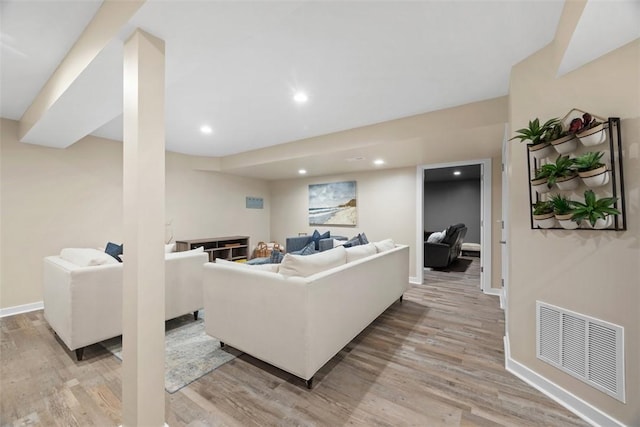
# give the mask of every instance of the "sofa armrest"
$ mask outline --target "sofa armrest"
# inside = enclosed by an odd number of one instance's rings
[[[247,268],[207,262],[204,266],[203,286],[205,313],[205,329],[208,334],[236,348],[261,359],[273,365],[302,377],[304,372],[304,363],[300,354],[301,348],[307,340],[307,301],[306,294],[307,280],[299,277],[284,278],[281,274]]]
[[[430,243],[424,242],[424,267],[446,267],[449,262],[449,256],[451,248],[450,246],[445,244],[439,243]]]
[[[122,264],[113,264],[85,267],[78,267],[56,256],[44,258],[43,277],[44,317],[71,351],[121,334],[122,328]]]

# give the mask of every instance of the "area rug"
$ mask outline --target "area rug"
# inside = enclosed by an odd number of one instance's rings
[[[441,268],[434,268],[434,270],[445,272],[466,272],[469,267],[473,262],[472,259],[458,258],[452,262],[449,266]]]
[[[233,348],[226,347],[222,349],[218,340],[206,334],[204,327],[204,320],[201,318],[196,321],[189,315],[166,322],[166,328],[165,341],[166,345],[165,356],[165,388],[167,392],[174,393],[194,381],[237,357],[241,353]],[[105,348],[120,360],[122,360],[122,337],[117,337],[100,343]]]

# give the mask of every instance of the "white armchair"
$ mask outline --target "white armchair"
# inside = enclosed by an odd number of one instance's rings
[[[70,350],[75,350],[77,359],[82,360],[84,347],[122,334],[122,305],[123,263],[81,267],[57,256],[44,257],[44,316],[52,328]],[[208,261],[207,253],[192,251],[165,254],[165,319],[170,319],[192,312],[197,320],[197,311],[203,308],[202,277],[204,264]]]

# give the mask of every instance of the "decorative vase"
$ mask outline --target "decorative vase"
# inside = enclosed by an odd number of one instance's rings
[[[595,225],[591,225],[590,221],[586,220],[584,222],[587,227],[587,228],[598,229],[604,229],[610,227],[613,221],[613,217],[611,215],[607,215],[604,219],[600,218],[596,220]]]
[[[592,188],[599,187],[605,185],[609,182],[610,174],[607,169],[606,165],[604,165],[595,169],[587,171],[579,172],[578,173],[582,180],[588,187]]]
[[[549,156],[554,153],[554,150],[550,143],[546,142],[548,143],[543,143],[535,145],[528,145],[528,150],[535,158],[539,160]]]
[[[576,149],[578,144],[578,139],[572,134],[561,138],[551,141],[551,144],[556,151],[560,154],[567,154],[572,152]]]
[[[560,177],[556,179],[556,185],[560,190],[567,191],[575,190],[579,186],[580,182],[579,176],[576,174],[564,177]]]
[[[556,224],[556,220],[553,212],[537,215],[532,215],[536,225],[540,228],[546,229],[554,227]]]
[[[606,141],[607,134],[606,130],[608,129],[608,123],[603,123],[578,133],[576,135],[584,146],[593,146],[598,145]]]
[[[560,214],[555,214],[555,218],[557,219],[559,223],[562,228],[572,230],[578,228],[579,224],[571,219],[573,215],[572,213],[567,213],[569,214],[565,214],[559,215]]]
[[[532,189],[539,194],[547,193],[551,190],[549,186],[548,185],[548,178],[544,177],[546,178],[541,178],[532,180],[530,181],[531,183]]]

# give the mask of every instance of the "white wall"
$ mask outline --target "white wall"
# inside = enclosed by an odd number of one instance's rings
[[[21,143],[17,140],[18,122],[2,119],[1,124],[0,192],[2,200],[0,208],[0,309],[42,301],[42,258],[48,255],[58,254],[63,247],[104,247],[108,241],[122,242],[122,143],[95,137],[87,137],[66,149],[55,149]],[[183,239],[241,234],[250,236],[252,245],[261,240],[269,240],[270,205],[268,186],[264,181],[192,169],[193,157],[167,152],[166,163],[166,219],[172,223],[171,229],[174,239]],[[261,210],[245,209],[245,196],[256,196],[265,198],[265,208]]]

